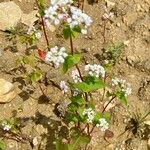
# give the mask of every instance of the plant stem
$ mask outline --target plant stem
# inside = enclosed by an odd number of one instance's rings
[[[47,44],[47,47],[49,47],[49,42],[48,37],[46,31],[45,24],[43,16],[40,15],[42,23],[43,30],[45,39]],[[36,0],[36,4],[37,4],[39,11],[41,9],[39,4],[38,1],[39,0]]]
[[[43,17],[41,16],[42,23],[43,29],[44,34],[47,45],[48,49],[49,48],[49,44],[48,37],[46,32],[45,23]]]
[[[106,43],[106,28],[107,20],[103,20],[105,21],[102,23],[104,23],[103,30],[103,45],[107,44]]]
[[[72,36],[70,36],[70,42],[71,52],[72,56],[74,54],[74,50],[73,43]],[[79,75],[82,81],[83,81],[83,78],[80,70],[77,64],[75,65],[77,70],[78,70]]]
[[[70,36],[70,42],[71,52],[72,56],[74,54],[74,50],[73,43],[72,36]]]
[[[39,87],[43,95],[45,95],[44,91],[41,85],[41,83],[39,83]]]
[[[81,0],[83,1],[82,4],[82,12],[84,10],[84,6],[85,0]]]
[[[105,92],[106,92],[106,88],[104,87],[102,99],[102,102],[104,100]],[[105,73],[104,82],[105,83],[106,83],[106,79],[107,77]]]
[[[78,9],[80,6],[80,0],[78,0]]]
[[[97,125],[94,125],[89,133],[90,134],[91,134],[96,126]]]
[[[103,113],[111,102],[117,97],[115,96],[114,95],[104,108],[102,112]]]

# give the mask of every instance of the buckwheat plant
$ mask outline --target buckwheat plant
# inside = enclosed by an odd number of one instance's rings
[[[1,131],[1,135],[0,137],[3,138],[11,139],[15,140],[19,142],[23,142],[25,140],[25,136],[24,138],[21,132],[21,120],[16,118],[9,118],[11,119],[6,119],[0,120],[0,128],[2,132]],[[0,146],[1,148],[1,144],[0,142]],[[5,146],[4,144],[3,146]]]
[[[119,99],[122,104],[128,105],[127,96],[131,94],[131,89],[130,85],[125,80],[115,77],[111,78],[109,75],[109,61],[105,64],[86,64],[84,67],[82,63],[82,70],[79,65],[81,58],[80,53],[76,53],[74,49],[74,38],[77,38],[78,34],[82,34],[83,35],[88,34],[88,30],[92,24],[93,21],[91,17],[80,9],[74,6],[73,0],[51,0],[50,6],[47,9],[43,0],[39,0],[37,3],[39,10],[45,38],[47,43],[47,51],[38,50],[38,52],[41,60],[47,64],[50,65],[56,69],[62,68],[63,74],[68,74],[70,78],[62,80],[59,84],[59,88],[64,95],[64,101],[63,105],[59,105],[57,108],[61,115],[60,115],[62,120],[66,125],[68,129],[69,134],[67,134],[65,138],[60,135],[56,138],[55,144],[57,150],[77,150],[81,148],[86,147],[90,141],[93,134],[94,129],[97,128],[102,132],[108,131],[111,122],[111,118],[110,114],[106,111],[109,104],[115,99]],[[62,30],[63,38],[70,41],[70,51],[64,47],[56,45],[50,46],[48,38],[46,31],[46,28],[52,25],[57,26]],[[101,110],[97,111],[95,107],[94,101],[92,97],[93,92],[100,89],[104,92],[100,99],[104,102],[105,98],[109,100],[106,106]],[[41,79],[41,73],[37,73],[34,67],[29,75],[33,81],[37,81]],[[26,60],[33,60],[25,57],[20,59],[20,65],[34,64]],[[106,14],[102,17],[107,20],[111,17],[111,14]],[[112,90],[107,91],[107,87]],[[6,126],[5,129],[9,129],[10,128]],[[41,35],[35,35],[39,37]]]

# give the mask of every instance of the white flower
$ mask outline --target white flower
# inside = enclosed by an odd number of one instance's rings
[[[99,121],[99,123],[95,125],[98,127],[101,127],[101,131],[106,131],[109,127],[109,125],[105,118],[100,118]]]
[[[36,38],[39,39],[41,38],[41,34],[42,33],[38,32],[36,33],[35,34]]]
[[[51,47],[50,51],[48,51],[45,58],[45,62],[54,64],[54,65],[57,69],[60,65],[60,64],[64,63],[65,59],[68,55],[65,51],[67,50],[63,47],[60,48],[60,49],[56,46],[52,48]]]
[[[112,79],[112,86],[119,86],[121,88],[121,92],[122,90],[125,94],[125,96],[126,96],[130,95],[132,91],[131,86],[129,83],[126,83],[126,80],[121,79],[114,77],[116,78]]]
[[[89,75],[99,77],[101,75],[103,77],[105,77],[105,69],[101,66],[96,64],[92,65],[89,64],[85,66],[85,71],[89,71],[88,72]]]
[[[11,125],[4,121],[2,124],[3,128],[3,130],[8,131],[12,128],[12,125]]]
[[[60,87],[63,93],[67,93],[68,91],[68,86],[67,86],[65,81],[61,81],[60,83]]]
[[[53,0],[55,1],[51,1],[51,6],[46,10],[45,11],[45,16],[44,14],[45,21],[49,20],[50,22],[57,26],[58,25],[62,22],[63,23],[68,23],[69,27],[72,29],[77,26],[80,26],[81,28],[81,33],[83,34],[87,34],[87,27],[89,27],[92,23],[93,22],[91,18],[86,14],[82,12],[79,8],[70,5],[74,2],[71,0]]]
[[[92,109],[93,108],[87,108],[89,109],[84,109],[83,114],[85,116],[87,116],[87,121],[88,123],[92,123],[93,119],[94,119],[95,113]]]
[[[82,81],[79,74],[78,70],[73,70],[71,76],[73,79],[74,83],[81,82],[82,82]]]

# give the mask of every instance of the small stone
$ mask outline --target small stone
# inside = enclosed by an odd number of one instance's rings
[[[116,26],[119,27],[122,25],[119,23],[117,23]]]
[[[150,72],[150,59],[149,59],[145,62],[144,67],[145,70]]]
[[[4,31],[13,27],[15,27],[20,20],[22,15],[22,11],[21,11],[20,7],[13,2],[12,1],[10,2],[1,2],[0,5],[0,30],[3,30]]]
[[[134,66],[134,65],[136,61],[136,57],[134,56],[127,56],[127,63],[128,61],[129,65]]]
[[[37,19],[36,14],[39,12],[36,10],[32,11],[31,13],[27,14],[23,14],[21,18],[21,22],[26,25],[30,27],[31,26],[35,23],[34,22],[38,20],[38,17]]]
[[[130,41],[128,40],[126,41],[125,41],[122,43],[126,46],[129,46]]]
[[[144,123],[150,126],[150,120],[146,121]]]
[[[35,137],[33,139],[33,145],[36,146],[37,146],[39,142],[38,143],[38,139],[39,138]]]
[[[105,0],[106,2],[107,7],[111,7],[115,6],[115,3],[108,0]]]
[[[137,12],[143,11],[143,10],[140,4],[137,4],[137,10],[136,8]]]
[[[148,149],[150,149],[150,137],[148,140],[148,144],[146,145],[148,145]]]
[[[13,84],[1,78],[0,81],[0,103],[7,103],[14,99],[15,98],[17,94],[15,90],[15,88]]]

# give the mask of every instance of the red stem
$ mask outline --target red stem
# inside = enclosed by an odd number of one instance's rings
[[[45,38],[47,45],[48,48],[49,46],[49,44],[48,37],[46,32],[45,23],[42,15],[41,17],[42,25]],[[36,0],[36,4],[37,4],[39,10],[40,10],[40,6],[38,2],[38,0]]]
[[[117,97],[115,96],[114,95],[104,108],[102,112],[103,113],[111,102]]]

